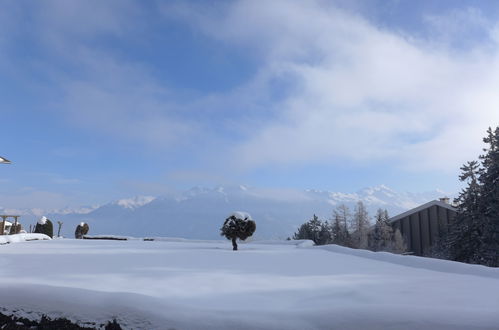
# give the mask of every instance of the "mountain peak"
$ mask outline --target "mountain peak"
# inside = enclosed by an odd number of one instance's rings
[[[156,197],[150,196],[138,196],[126,199],[122,199],[115,202],[112,204],[118,205],[124,208],[131,209],[135,209],[150,203],[151,202],[156,199]]]

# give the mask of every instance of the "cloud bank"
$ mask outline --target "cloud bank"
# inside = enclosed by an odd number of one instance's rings
[[[265,166],[271,164],[286,165],[299,163],[330,162],[350,162],[367,164],[381,160],[387,160],[400,167],[413,170],[454,171],[462,162],[476,157],[480,150],[480,142],[486,128],[499,124],[499,95],[496,91],[499,80],[497,26],[488,23],[478,10],[453,11],[449,17],[429,17],[433,34],[423,38],[379,27],[361,16],[337,8],[329,2],[317,1],[279,1],[265,2],[241,0],[220,8],[178,5],[167,7],[164,12],[181,17],[195,29],[224,42],[253,50],[261,62],[258,77],[267,77],[253,90],[257,93],[283,76],[294,81],[292,92],[275,102],[268,110],[274,119],[261,122],[234,150],[239,165],[248,168]],[[481,31],[489,38],[469,49],[456,49],[452,43],[453,38],[459,36],[458,23],[464,22]],[[438,31],[447,30],[445,38]]]

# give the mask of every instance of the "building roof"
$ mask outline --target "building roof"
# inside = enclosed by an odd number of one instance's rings
[[[438,206],[457,212],[457,208],[456,208],[449,204],[438,200],[434,200],[417,207],[400,214],[389,219],[389,222],[393,222],[411,215],[420,211],[428,208],[434,206]]]

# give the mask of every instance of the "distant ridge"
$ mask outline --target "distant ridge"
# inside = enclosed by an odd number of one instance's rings
[[[91,235],[109,234],[133,236],[171,236],[201,239],[220,239],[219,228],[227,215],[234,210],[243,210],[251,214],[257,223],[256,239],[285,238],[292,235],[298,226],[315,214],[324,219],[329,219],[335,207],[341,204],[345,204],[352,209],[359,200],[364,201],[372,217],[378,208],[387,209],[392,216],[448,194],[438,190],[422,193],[397,192],[384,185],[366,188],[354,193],[333,192],[320,190],[264,189],[241,185],[237,186],[195,187],[175,195],[155,197],[151,196],[138,196],[119,200],[98,206],[48,211],[39,209],[23,210],[11,210],[0,208],[0,212],[14,211],[23,216],[22,221],[26,228],[43,214],[56,221],[63,221],[62,234],[71,238],[77,225],[81,221],[89,222]]]

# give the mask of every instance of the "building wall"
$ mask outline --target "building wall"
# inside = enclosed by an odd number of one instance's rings
[[[429,207],[418,211],[396,220],[391,223],[394,230],[399,229],[406,242],[409,251],[417,255],[422,256],[426,254],[439,238],[446,234],[447,230],[447,226],[453,222],[457,213],[450,209],[437,205],[433,205]]]

